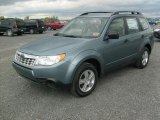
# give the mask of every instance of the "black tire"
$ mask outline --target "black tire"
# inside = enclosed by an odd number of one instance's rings
[[[43,32],[44,31],[39,31],[39,34],[42,34]]]
[[[156,33],[154,33],[154,37],[160,39],[160,34]]]
[[[1,36],[5,33],[0,33],[0,37]]]
[[[18,32],[17,35],[20,36],[23,34],[20,32]]]
[[[140,54],[138,59],[137,60],[135,65],[138,69],[142,69],[146,67],[148,65],[150,52],[148,48],[147,47],[143,48],[143,49]],[[144,53],[145,55],[145,53],[149,55],[148,56],[146,55],[146,59],[145,61],[143,56],[145,56]],[[144,59],[145,62],[143,62]],[[147,59],[148,59],[148,60],[147,61]]]
[[[7,32],[7,36],[12,37],[14,35],[12,30],[10,29],[8,29]]]
[[[71,88],[72,95],[73,93],[75,96],[84,97],[90,94],[91,94],[91,93],[95,88],[97,83],[98,75],[96,68],[91,64],[89,63],[83,63],[78,69],[75,74],[74,78]],[[85,78],[84,72],[88,72],[88,76],[90,71],[90,76],[92,72],[93,78],[92,80],[92,76],[89,81],[89,79],[89,77],[87,81],[89,82],[90,80],[90,82],[89,84],[88,82],[86,86],[85,83],[81,83],[80,85],[80,78],[84,77],[83,76],[83,74]],[[88,86],[88,91],[83,92],[81,86],[82,84],[84,88],[84,84],[85,85],[87,89]],[[86,82],[86,79],[85,80]]]

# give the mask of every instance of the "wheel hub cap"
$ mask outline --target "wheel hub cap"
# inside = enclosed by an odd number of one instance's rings
[[[93,87],[95,83],[95,75],[93,71],[91,70],[85,70],[81,75],[79,79],[79,87],[82,92],[86,92],[90,91]]]
[[[143,54],[142,59],[142,64],[145,66],[148,62],[149,56],[147,51],[146,50]]]

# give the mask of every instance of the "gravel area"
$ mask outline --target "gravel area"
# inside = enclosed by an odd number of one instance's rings
[[[26,79],[19,76],[12,67],[11,63],[17,48],[25,44],[40,38],[50,36],[53,34],[53,31],[48,31],[43,34],[36,34],[34,35],[26,34],[22,36],[6,37],[8,36],[0,36],[0,120],[160,120],[160,54],[160,40],[155,40],[155,44],[150,60],[149,64],[146,68],[141,70],[135,68],[131,65],[112,72],[108,73],[100,79],[94,92],[90,95],[84,98],[74,97],[69,91],[65,89],[54,89],[47,86],[42,85],[34,83]]]

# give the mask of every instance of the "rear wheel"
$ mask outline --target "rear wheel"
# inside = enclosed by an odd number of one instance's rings
[[[146,67],[148,65],[150,52],[148,48],[145,47],[142,51],[136,63],[136,67],[140,69],[142,69]]]
[[[83,63],[78,69],[76,72],[72,85],[71,90],[72,93],[77,96],[83,97],[88,95],[92,93],[91,92],[95,89],[97,83],[98,75],[97,71],[93,65],[89,63]]]
[[[1,36],[5,33],[0,33],[0,37]]]
[[[30,34],[34,34],[34,30],[32,29],[30,29]]]
[[[7,29],[7,36],[11,36],[9,37],[13,36],[13,32],[10,28],[8,31]]]

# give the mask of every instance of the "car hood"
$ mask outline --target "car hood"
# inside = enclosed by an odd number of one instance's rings
[[[86,43],[89,39],[75,38],[66,37],[56,36],[49,36],[51,37],[44,38],[40,40],[37,40],[21,47],[19,50],[20,51],[24,53],[35,55],[49,55],[58,54],[73,50]]]

